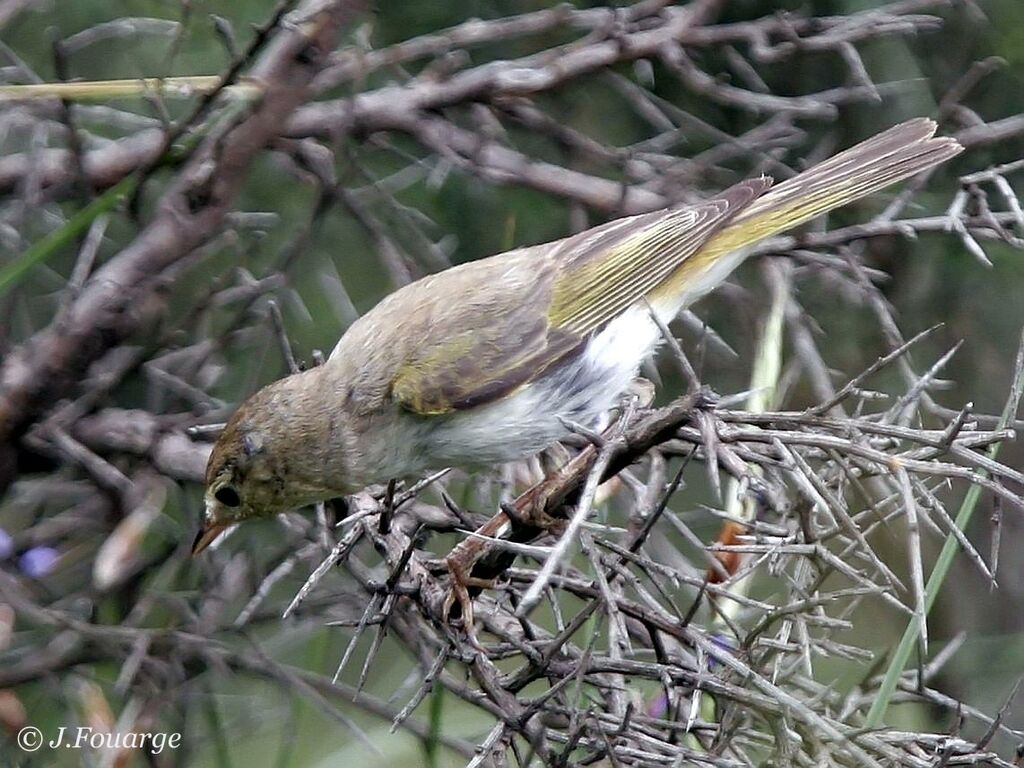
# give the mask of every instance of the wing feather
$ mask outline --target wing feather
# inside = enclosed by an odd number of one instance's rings
[[[567,260],[556,281],[548,315],[554,327],[585,335],[597,330],[645,297],[672,274],[714,234],[743,209],[770,187],[772,181],[768,176],[743,182],[727,190],[719,197],[698,205],[659,212],[656,218],[643,222],[643,226],[626,234],[617,242],[603,245],[601,249],[587,248],[585,242],[572,260]]]
[[[934,138],[935,122],[919,118],[895,126],[774,187],[768,177],[741,182],[707,203],[654,212],[617,220],[554,243],[536,246],[449,270],[402,289],[417,294],[391,306],[417,306],[422,322],[451,331],[441,338],[413,338],[395,358],[402,360],[390,385],[390,395],[405,409],[424,415],[448,413],[503,398],[581,352],[590,336],[643,298],[682,297],[695,275],[726,255],[933,166],[962,150],[954,139]],[[479,290],[479,282],[495,284],[493,290]],[[500,260],[501,280],[496,280],[496,260]],[[416,333],[411,329],[397,336],[404,339]]]
[[[772,184],[767,177],[737,184],[717,198],[698,205],[664,210],[617,220],[557,242],[498,256],[433,276],[420,297],[410,297],[425,315],[444,313],[444,326],[456,332],[431,344],[422,339],[396,373],[389,393],[405,409],[423,415],[437,415],[470,408],[505,397],[582,351],[589,336],[643,298],[669,276],[717,230]],[[480,292],[488,301],[479,304],[457,296],[467,286],[494,279],[494,258],[505,262],[501,291]],[[435,306],[437,296],[444,296],[443,305]]]

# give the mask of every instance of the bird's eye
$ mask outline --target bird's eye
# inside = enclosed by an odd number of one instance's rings
[[[240,504],[240,498],[236,490],[233,487],[225,485],[218,489],[214,494],[216,500],[228,507],[238,507]]]

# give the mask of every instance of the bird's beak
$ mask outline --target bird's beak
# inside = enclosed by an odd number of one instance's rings
[[[192,548],[192,556],[195,557],[212,544],[228,527],[228,525],[222,524],[210,524],[202,526],[195,539]]]

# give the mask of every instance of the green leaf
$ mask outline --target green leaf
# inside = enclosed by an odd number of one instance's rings
[[[0,297],[11,291],[32,268],[47,261],[66,247],[76,242],[88,229],[96,218],[114,209],[125,197],[133,192],[137,183],[136,176],[129,176],[124,179],[101,195],[73,216],[59,229],[47,235],[31,246],[12,262],[0,268]]]

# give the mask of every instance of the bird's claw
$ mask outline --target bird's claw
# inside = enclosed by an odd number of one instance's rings
[[[502,504],[501,509],[510,519],[519,524],[543,530],[557,537],[563,533],[568,521],[563,518],[555,517],[547,513],[543,504],[536,503],[527,506],[526,511],[522,511],[513,504]]]
[[[558,538],[560,538],[568,526],[568,519],[551,516],[545,511],[541,510],[538,514],[534,515],[532,519],[536,526],[543,529],[548,533]]]
[[[480,652],[484,650],[477,638],[474,620],[473,602],[469,592],[469,587],[477,587],[483,589],[493,589],[496,582],[492,579],[483,579],[470,575],[465,567],[456,558],[448,557],[447,562],[450,578],[450,587],[442,607],[442,618],[447,624],[453,606],[458,603],[464,630],[472,646]]]

